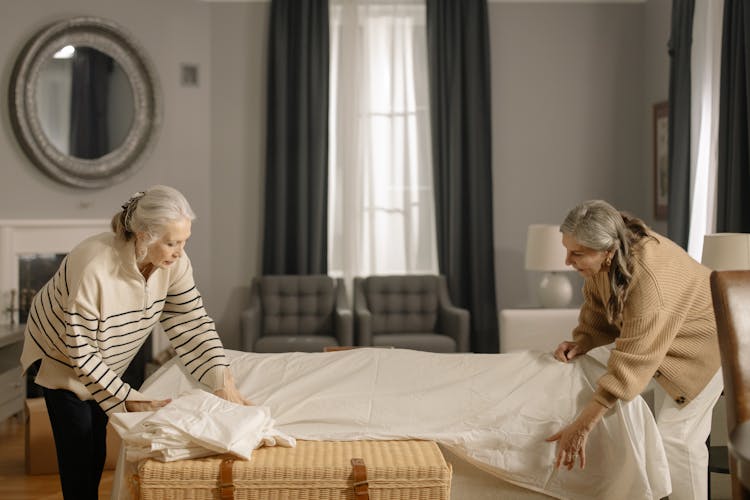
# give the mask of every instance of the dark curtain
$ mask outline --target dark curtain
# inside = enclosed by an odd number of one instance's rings
[[[494,275],[491,158],[491,99],[487,5],[486,0],[427,0],[427,20],[430,90],[438,255],[440,272],[446,276],[451,297],[456,304],[469,310],[471,317],[471,349],[475,352],[495,353],[499,350],[496,297]]]
[[[325,274],[327,270],[327,204],[328,158],[329,28],[328,0],[272,0],[270,26],[267,129],[267,150],[263,263],[263,274]]]
[[[107,118],[110,77],[113,70],[113,58],[95,49],[88,47],[76,47],[72,62],[72,75],[69,152],[74,157],[85,159],[96,159],[102,157],[110,151],[109,144],[109,134]]]
[[[670,67],[669,96],[669,114],[668,159],[669,163],[668,200],[668,237],[686,250],[688,244],[690,215],[690,187],[691,81],[691,52],[694,5],[694,0],[672,0],[671,33],[669,43]]]
[[[718,147],[717,216],[717,231],[750,233],[750,160],[749,149],[750,136],[748,122],[750,87],[748,72],[750,68],[750,7],[746,0],[725,0],[724,7],[720,86],[720,101]]]

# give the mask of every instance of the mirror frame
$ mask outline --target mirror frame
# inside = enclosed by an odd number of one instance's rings
[[[100,188],[115,184],[134,173],[141,164],[137,161],[154,144],[161,121],[161,97],[155,72],[145,53],[124,31],[111,21],[95,17],[77,17],[58,22],[46,27],[33,36],[23,48],[14,66],[9,85],[9,107],[12,126],[21,146],[34,164],[51,177],[70,186],[86,188]],[[130,81],[134,102],[133,124],[121,145],[98,159],[83,159],[64,154],[55,147],[44,132],[37,111],[36,87],[41,67],[64,45],[88,46],[110,55],[120,65]]]

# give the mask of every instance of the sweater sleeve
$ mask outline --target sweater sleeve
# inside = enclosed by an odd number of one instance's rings
[[[160,321],[164,331],[187,369],[194,378],[215,390],[223,387],[225,373],[229,363],[216,330],[214,322],[208,315],[203,305],[202,298],[194,283],[192,267],[187,256],[183,255],[175,276],[169,287]]]
[[[101,318],[97,303],[101,293],[99,282],[91,276],[85,276],[77,285],[63,313],[65,324],[65,345],[69,357],[73,364],[73,369],[79,380],[89,391],[94,399],[107,414],[125,411],[124,402],[132,393],[138,393],[123,381],[118,374],[107,365],[98,346],[97,336],[100,331]]]
[[[608,344],[613,342],[618,334],[618,329],[613,325],[608,322],[604,305],[597,291],[593,280],[587,279],[584,284],[583,290],[584,302],[581,308],[578,325],[573,331],[573,340],[586,352],[596,347]]]
[[[620,334],[610,355],[607,372],[599,379],[595,399],[606,407],[611,407],[617,399],[628,401],[640,394],[653,376],[665,357],[668,350],[679,330],[682,321],[679,315],[662,310],[651,310],[639,316],[624,321]]]

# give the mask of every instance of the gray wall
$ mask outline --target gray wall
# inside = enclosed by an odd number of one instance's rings
[[[66,0],[63,7],[56,0],[8,0],[0,24],[0,82],[5,93],[13,61],[27,37],[48,22],[72,15],[96,15],[115,20],[135,37],[150,56],[158,73],[164,97],[164,121],[157,144],[135,176],[111,188],[89,191],[65,187],[43,176],[23,155],[12,134],[6,111],[0,123],[0,218],[109,218],[128,194],[155,183],[173,184],[189,197],[198,215],[189,248],[200,290],[228,348],[239,347],[239,313],[245,306],[251,276],[260,273],[265,149],[265,99],[268,3],[204,3],[186,0]],[[603,197],[652,221],[650,104],[666,98],[668,73],[665,45],[669,27],[669,0],[650,0],[644,3],[489,3],[493,93],[493,175],[496,263],[499,308],[535,305],[533,290],[536,277],[522,269],[526,227],[532,223],[558,223],[570,207],[583,199]],[[179,84],[180,64],[198,65],[199,86],[186,88]]]
[[[120,184],[105,189],[85,190],[63,186],[44,175],[29,162],[20,149],[12,132],[6,105],[0,123],[0,219],[110,218],[131,193],[157,183],[173,185],[186,194],[199,218],[195,225],[188,251],[194,263],[199,287],[204,291],[212,290],[211,261],[212,230],[210,168],[211,163],[210,10],[206,4],[172,0],[151,1],[147,0],[112,1],[102,0],[36,0],[32,2],[15,0],[3,2],[3,14],[0,18],[0,86],[5,100],[13,63],[22,46],[31,35],[47,24],[67,17],[85,15],[104,17],[115,21],[136,39],[151,59],[158,75],[163,95],[163,122],[157,143],[135,175]],[[186,88],[179,85],[179,65],[182,61],[197,64],[205,74],[200,87]]]
[[[646,115],[644,116],[642,140],[645,145],[643,163],[647,169],[650,182],[646,184],[649,188],[645,191],[648,196],[643,214],[648,214],[650,218],[646,219],[654,229],[666,235],[667,225],[665,220],[653,221],[654,193],[655,188],[653,180],[653,139],[652,135],[653,123],[652,106],[659,102],[668,100],[669,86],[669,58],[667,50],[671,26],[671,0],[650,0],[645,4],[644,57],[644,91]]]
[[[668,36],[669,18],[664,25],[663,8],[670,8],[668,0],[655,0],[647,3],[491,3],[489,8],[493,98],[493,179],[495,258],[499,309],[537,306],[535,288],[541,276],[523,269],[527,225],[534,223],[559,224],[569,209],[581,201],[594,198],[606,199],[619,208],[631,211],[652,224],[652,176],[650,156],[650,101],[665,98],[667,89],[661,85],[668,76],[668,61],[662,34]],[[574,304],[580,303],[580,278],[573,273],[568,273],[575,286]],[[664,57],[652,55],[658,51],[664,52]],[[652,82],[651,72],[659,74]]]
[[[214,279],[211,314],[216,318],[218,329],[232,345],[239,347],[239,313],[248,305],[250,277],[260,273],[262,252],[265,155],[267,47],[269,5],[265,3],[221,4],[212,8],[212,61],[213,65],[212,102],[212,206],[214,234],[212,271]]]

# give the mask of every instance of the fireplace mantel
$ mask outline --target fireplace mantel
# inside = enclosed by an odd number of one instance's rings
[[[77,244],[84,239],[92,235],[109,230],[109,220],[99,219],[66,219],[30,220],[0,219],[0,313],[0,324],[9,324],[11,316],[8,312],[11,305],[11,291],[18,289],[19,273],[18,265],[19,256],[32,253],[67,253]]]

